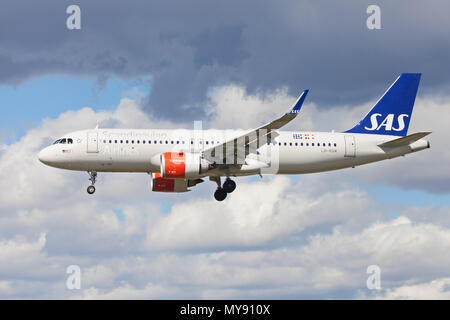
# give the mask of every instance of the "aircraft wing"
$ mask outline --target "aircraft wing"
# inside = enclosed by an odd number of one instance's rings
[[[272,130],[280,129],[294,119],[298,115],[309,90],[305,90],[301,94],[291,108],[282,116],[260,127],[250,130],[243,134],[227,141],[223,143],[210,148],[203,151],[203,156],[210,161],[218,163],[226,163],[225,158],[229,159],[229,157],[238,157],[242,160],[242,155],[247,155],[250,149],[254,148],[254,150],[265,144],[270,143],[271,139],[274,138]]]

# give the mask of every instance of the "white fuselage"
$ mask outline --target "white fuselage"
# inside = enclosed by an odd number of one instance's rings
[[[66,143],[54,144],[40,151],[39,158],[45,164],[62,169],[105,172],[144,172],[148,173],[160,171],[159,155],[166,152],[188,152],[197,153],[229,140],[236,136],[242,135],[244,131],[236,130],[205,130],[201,131],[187,130],[139,129],[96,129],[73,132],[64,136]],[[327,171],[351,167],[400,156],[428,148],[429,142],[422,139],[407,146],[391,148],[381,148],[379,144],[398,138],[394,136],[369,134],[322,132],[278,131],[269,146],[265,144],[257,150],[259,158],[252,162],[251,156],[242,167],[232,166],[229,171],[207,172],[209,176],[214,175],[223,176],[227,175],[238,176],[264,173],[285,174],[300,174]],[[253,163],[270,163],[270,168],[263,168]]]

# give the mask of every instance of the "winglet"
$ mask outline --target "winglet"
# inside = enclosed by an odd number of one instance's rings
[[[308,90],[304,90],[297,100],[294,105],[288,113],[291,114],[297,114],[299,113],[303,103],[305,99],[307,94],[308,94],[309,90],[307,89]]]

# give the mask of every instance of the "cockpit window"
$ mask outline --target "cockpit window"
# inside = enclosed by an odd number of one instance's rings
[[[73,139],[71,138],[62,138],[64,139],[59,139],[54,142],[53,144],[73,144]]]

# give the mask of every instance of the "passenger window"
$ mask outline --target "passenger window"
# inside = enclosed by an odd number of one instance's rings
[[[174,144],[174,141],[171,141],[171,144]]]
[[[331,143],[328,143],[328,146],[331,147]]]
[[[179,144],[179,141],[176,141],[176,144]]]
[[[300,146],[303,146],[303,143],[300,143]]]
[[[314,143],[311,143],[311,146],[314,146]]]
[[[123,142],[123,140],[120,140],[121,145]]]
[[[280,145],[278,146],[281,146],[281,142],[277,143]]]
[[[289,143],[290,146],[292,146],[292,143]]]
[[[296,141],[295,146],[298,146],[298,143]]]
[[[140,144],[140,140],[137,140],[137,144]]]
[[[284,142],[284,146],[287,146],[287,144],[288,143]]]
[[[309,143],[306,143],[306,146],[309,146]]]
[[[168,141],[166,139],[165,144],[168,144]]]
[[[207,140],[206,142],[207,146],[209,143]]]
[[[117,142],[119,141],[115,140],[115,144],[117,144]]]
[[[148,144],[151,144],[151,140],[150,141],[149,139]]]
[[[129,140],[126,140],[126,144],[130,143],[129,142]]]
[[[338,146],[336,145],[338,144],[334,143],[334,147]]]
[[[144,144],[147,142],[144,140],[141,142]]]

